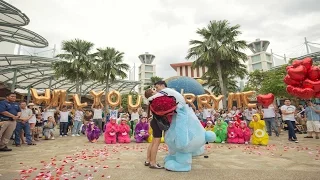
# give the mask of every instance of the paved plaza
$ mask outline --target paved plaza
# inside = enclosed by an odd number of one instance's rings
[[[13,147],[13,152],[0,152],[0,180],[21,179],[83,179],[146,180],[165,179],[180,180],[184,179],[197,180],[228,179],[247,180],[252,179],[256,180],[265,179],[276,180],[274,179],[289,180],[297,179],[312,180],[320,179],[320,140],[312,139],[304,139],[302,135],[297,135],[301,142],[297,144],[286,141],[286,132],[283,132],[280,138],[272,137],[268,147],[247,145],[217,144],[210,144],[206,145],[206,154],[210,158],[204,158],[204,156],[194,157],[193,162],[192,171],[184,173],[172,172],[164,170],[149,169],[143,165],[145,159],[148,143],[138,144],[134,142],[127,144],[106,145],[101,137],[96,144],[89,143],[85,137],[58,137],[54,140],[45,141],[45,140],[40,141],[36,146],[30,146],[24,145],[20,147]],[[167,154],[167,148],[165,144],[161,144],[159,151],[159,161],[162,165],[164,156]]]

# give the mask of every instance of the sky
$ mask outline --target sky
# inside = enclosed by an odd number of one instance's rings
[[[303,44],[305,36],[311,42],[320,43],[320,8],[318,0],[270,0],[266,1],[248,0],[226,0],[222,1],[208,0],[108,0],[6,0],[11,4],[19,9],[29,17],[31,21],[25,28],[33,31],[48,39],[50,49],[56,44],[58,54],[62,41],[78,38],[93,42],[96,48],[113,47],[125,53],[124,60],[132,67],[135,62],[137,68],[140,64],[139,55],[148,52],[155,55],[156,75],[166,79],[177,74],[170,66],[171,63],[187,62],[186,57],[190,39],[201,39],[196,33],[197,28],[203,28],[212,20],[227,20],[233,25],[240,24],[242,33],[239,39],[251,42],[258,38],[270,41],[270,45],[267,51],[273,50],[278,55],[290,57],[306,54],[306,49]],[[247,55],[252,54],[250,50],[246,50]]]

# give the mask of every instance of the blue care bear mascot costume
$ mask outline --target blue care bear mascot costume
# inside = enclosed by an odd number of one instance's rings
[[[165,136],[165,142],[168,146],[169,150],[169,154],[165,158],[165,169],[172,171],[178,171],[182,172],[191,170],[192,156],[196,156],[200,155],[204,153],[204,146],[206,142],[214,142],[216,137],[213,131],[205,131],[205,130],[198,119],[193,111],[186,103],[183,96],[175,90],[168,88],[166,88],[161,91],[148,99],[151,100],[157,98],[161,98],[161,96],[170,96],[175,98],[177,105],[175,110],[176,112],[173,116],[171,121],[170,128],[166,131]],[[162,105],[157,104],[158,107]]]

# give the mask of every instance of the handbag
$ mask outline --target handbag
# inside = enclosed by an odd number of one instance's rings
[[[167,118],[166,116],[159,116],[155,114],[153,114],[154,119],[157,123],[159,127],[160,130],[163,131],[167,131],[170,127],[170,123]]]

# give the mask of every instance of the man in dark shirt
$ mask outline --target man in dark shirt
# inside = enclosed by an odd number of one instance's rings
[[[1,124],[0,135],[0,151],[13,151],[7,147],[7,145],[16,127],[16,120],[19,119],[19,118],[21,114],[21,110],[18,103],[14,102],[16,101],[16,94],[14,93],[10,93],[6,96],[6,100],[0,101],[0,121],[2,125]]]

